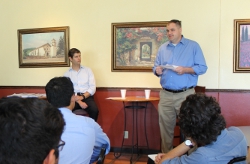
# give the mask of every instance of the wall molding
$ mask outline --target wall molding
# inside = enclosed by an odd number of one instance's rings
[[[108,90],[106,91],[111,90],[109,91],[114,90],[125,89],[135,91],[139,91],[144,90],[149,88],[141,88],[127,87],[97,87],[97,90]],[[250,90],[244,89],[206,89],[206,92],[235,92],[250,93]],[[0,89],[43,89],[46,87],[44,86],[0,86]],[[153,91],[159,91],[162,89],[160,88],[150,88]]]

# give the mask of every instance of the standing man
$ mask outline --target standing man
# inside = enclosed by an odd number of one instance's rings
[[[74,91],[77,96],[75,107],[73,110],[78,109],[85,109],[87,113],[88,113],[90,117],[97,121],[98,117],[99,111],[93,97],[96,91],[96,85],[94,75],[90,68],[81,65],[81,53],[78,49],[75,48],[69,49],[68,56],[72,64],[72,67],[63,75],[70,78],[72,82],[74,87]]]
[[[162,141],[161,144],[162,153],[166,153],[172,149],[172,145],[174,132],[174,128],[176,123],[176,118],[179,113],[179,109],[181,105],[181,103],[185,100],[187,96],[194,93],[194,88],[197,84],[198,76],[205,73],[207,69],[206,63],[201,49],[198,43],[194,41],[185,38],[182,34],[181,22],[178,20],[170,20],[167,25],[167,36],[169,41],[160,46],[155,62],[153,69],[154,74],[160,78],[160,83],[163,89],[160,92],[160,100],[158,105],[159,117],[159,123]],[[166,67],[166,65],[169,66],[171,67]]]

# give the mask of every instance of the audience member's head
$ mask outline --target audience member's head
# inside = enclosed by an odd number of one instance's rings
[[[5,164],[44,164],[55,163],[55,160],[58,156],[58,147],[65,123],[59,110],[51,105],[46,101],[40,99],[34,98],[27,98],[11,97],[9,98],[4,98],[0,99],[0,163]]]
[[[218,103],[215,99],[215,98],[207,96],[204,94],[192,94],[191,96],[190,94],[182,104],[180,110],[179,118],[179,122],[181,130],[186,137],[191,137],[197,144],[201,146],[209,144],[213,141],[216,141],[218,135],[219,136],[220,135],[222,130],[226,128],[226,123],[223,116],[221,114],[221,109]]]
[[[69,77],[55,77],[48,82],[45,88],[47,99],[51,104],[58,108],[62,107],[66,107],[70,105],[71,103],[72,96],[74,95],[74,90],[73,85]]]
[[[77,53],[81,53],[80,50],[79,50],[76,48],[71,48],[68,53],[68,57],[73,58],[74,54]]]

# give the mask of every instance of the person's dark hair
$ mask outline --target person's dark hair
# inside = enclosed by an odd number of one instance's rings
[[[28,98],[11,97],[0,99],[0,164],[42,164],[44,160],[52,149],[56,150],[62,134],[65,123],[63,119],[62,115],[58,109],[54,107],[46,101],[36,98]]]
[[[66,77],[56,77],[52,79],[47,83],[45,88],[47,99],[51,104],[58,108],[62,107],[66,107],[70,105],[71,99],[71,98],[74,93],[73,83],[71,82],[70,78]]]
[[[80,50],[79,50],[76,48],[71,48],[68,53],[68,57],[74,58],[73,57],[76,52],[77,53],[81,53]]]
[[[226,128],[226,123],[224,118],[221,114],[221,109],[218,103],[215,99],[215,98],[207,96],[204,94],[192,94],[191,96],[190,94],[182,104],[180,109],[179,120],[180,128],[182,132],[186,137],[190,137],[199,145],[205,145],[209,144],[213,141],[216,141],[218,136],[220,135],[222,130]]]
[[[181,21],[174,19],[170,20],[167,24],[167,25],[171,23],[175,23],[177,26],[181,27]]]

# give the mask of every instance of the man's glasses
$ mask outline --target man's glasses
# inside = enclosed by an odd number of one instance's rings
[[[60,151],[62,150],[65,144],[65,142],[61,140],[60,141],[56,148]]]
[[[60,140],[59,144],[56,146],[55,151],[54,153],[56,158],[60,157],[59,156],[59,151],[62,151],[63,147],[64,147],[65,143],[64,141]]]

